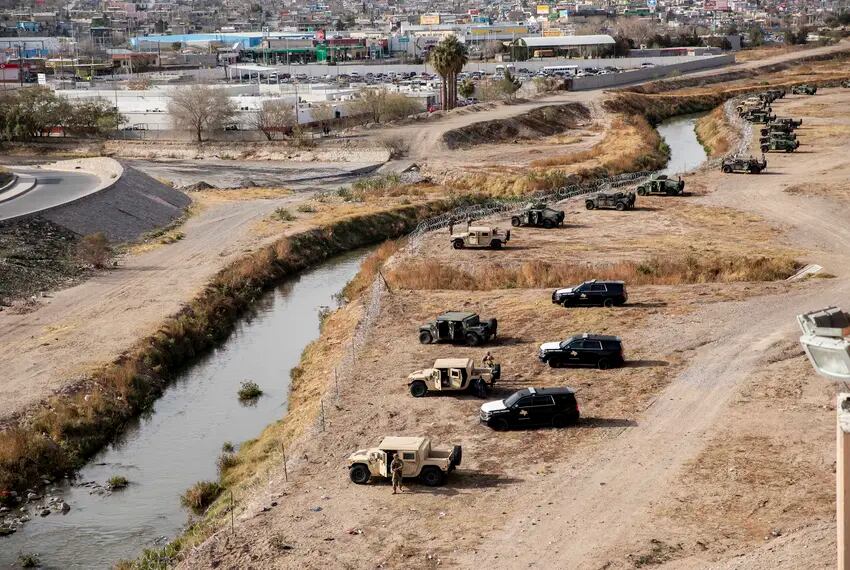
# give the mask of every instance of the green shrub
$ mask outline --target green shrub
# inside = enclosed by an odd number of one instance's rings
[[[129,482],[126,477],[118,475],[110,477],[107,483],[109,487],[113,490],[122,489],[126,487]]]
[[[238,393],[238,397],[240,401],[247,401],[254,400],[260,397],[263,393],[258,384],[252,381],[245,381],[241,383]]]
[[[35,553],[27,553],[21,554],[18,558],[18,564],[23,568],[36,568],[41,565],[39,555]]]
[[[297,211],[303,213],[315,213],[316,211],[315,207],[309,204],[302,204],[297,207]]]

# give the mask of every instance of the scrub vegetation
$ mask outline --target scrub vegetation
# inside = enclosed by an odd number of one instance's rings
[[[181,504],[191,510],[196,514],[202,514],[206,509],[221,493],[223,489],[218,483],[207,481],[200,481],[185,491],[181,497]]]
[[[559,287],[566,283],[580,283],[591,279],[623,280],[632,285],[674,285],[698,283],[750,281],[771,281],[786,278],[796,272],[800,265],[793,259],[784,257],[709,257],[689,255],[680,257],[654,257],[644,261],[621,261],[608,264],[564,263],[550,263],[542,261],[530,261],[517,266],[502,266],[497,263],[491,266],[462,269],[431,258],[423,261],[413,260],[395,265],[387,277],[391,285],[403,289],[489,290],[496,289]]]

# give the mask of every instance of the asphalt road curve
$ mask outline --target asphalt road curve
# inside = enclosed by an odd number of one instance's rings
[[[71,202],[81,198],[96,191],[100,181],[96,175],[80,172],[54,171],[35,168],[16,168],[14,172],[35,177],[36,183],[30,190],[14,198],[4,201],[0,201],[0,221],[35,213]]]

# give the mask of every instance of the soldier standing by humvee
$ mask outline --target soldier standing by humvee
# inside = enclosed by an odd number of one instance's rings
[[[399,453],[395,454],[390,466],[392,478],[393,494],[396,494],[397,490],[401,492],[402,490],[402,475],[404,464]]]

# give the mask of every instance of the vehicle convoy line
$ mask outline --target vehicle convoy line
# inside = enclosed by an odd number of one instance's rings
[[[776,183],[776,177],[725,177],[715,192],[700,200],[704,203],[751,211],[788,227],[792,243],[825,254],[837,279],[823,280],[779,294],[711,305],[677,322],[657,322],[656,328],[670,330],[667,349],[684,350],[692,356],[689,364],[624,434],[592,453],[558,467],[546,486],[527,498],[529,505],[550,501],[549,515],[536,522],[516,518],[458,561],[461,567],[493,566],[503,568],[599,568],[611,560],[623,558],[634,543],[647,543],[661,531],[652,526],[654,507],[666,500],[687,461],[694,460],[720,425],[730,400],[749,375],[758,370],[765,352],[779,343],[796,340],[796,313],[845,301],[850,294],[850,229],[846,212],[828,200],[787,194]],[[775,160],[771,170],[784,175],[783,182],[807,179],[799,158],[794,172],[788,163]],[[828,149],[821,158],[808,159],[808,169],[834,165],[836,149]],[[706,171],[696,175],[711,180],[713,173]]]

